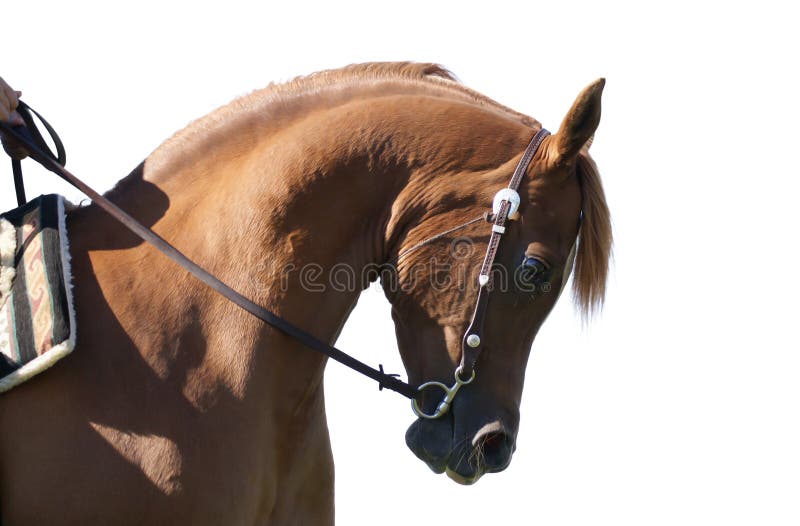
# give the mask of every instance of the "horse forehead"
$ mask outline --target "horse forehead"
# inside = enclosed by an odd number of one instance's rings
[[[557,262],[565,259],[575,241],[581,208],[581,199],[579,190],[575,190],[577,195],[561,194],[539,194],[529,201],[524,200],[520,208],[521,220],[517,222],[519,230],[519,236],[509,236],[508,244],[513,246],[512,252],[517,253],[521,251],[546,257],[550,262]]]
[[[581,208],[582,198],[579,182],[574,175],[564,175],[556,174],[552,176],[548,174],[539,177],[535,177],[528,181],[520,190],[522,196],[520,209],[521,213],[539,217],[539,220],[571,222],[573,218],[576,220]]]

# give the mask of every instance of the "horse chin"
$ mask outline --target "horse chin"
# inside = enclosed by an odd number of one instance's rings
[[[454,469],[446,468],[446,475],[452,480],[461,485],[471,485],[475,483],[480,479],[483,474],[482,472],[477,472],[473,475],[471,477],[467,477],[453,470]]]

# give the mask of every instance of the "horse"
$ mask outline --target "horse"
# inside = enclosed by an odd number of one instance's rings
[[[481,255],[489,240],[489,224],[470,219],[490,208],[495,192],[504,186],[540,123],[462,85],[441,65],[413,63],[371,63],[316,73],[248,94],[196,121],[164,142],[106,196],[233,288],[325,342],[334,342],[363,289],[379,279],[391,304],[399,349],[411,385],[433,380],[451,384],[475,298]],[[105,214],[95,203],[67,209],[78,334],[76,352],[52,369],[0,397],[0,511],[3,524],[333,524],[334,468],[324,406],[323,377],[327,358],[251,316],[200,283]],[[523,174],[520,205],[500,244],[494,267],[514,280],[494,279],[483,330],[484,349],[477,362],[475,380],[464,386],[443,417],[415,419],[405,436],[408,447],[433,470],[466,485],[507,467],[514,452],[526,361],[536,334],[571,274],[577,306],[588,317],[603,305],[611,242],[609,214],[597,169],[587,150],[599,123],[603,79],[586,86],[567,113],[557,133],[545,137]],[[352,286],[310,286],[334,281],[341,268],[354,269]],[[442,392],[422,390],[417,404],[425,411],[436,405]]]

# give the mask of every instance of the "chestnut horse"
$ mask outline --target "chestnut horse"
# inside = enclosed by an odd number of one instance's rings
[[[256,319],[206,287],[108,217],[95,204],[68,211],[78,335],[76,352],[51,370],[0,397],[0,509],[3,524],[332,524],[334,467],[323,399],[325,358]],[[417,243],[490,210],[493,195],[506,184],[525,147],[542,125],[459,84],[444,69],[432,64],[379,63],[324,72],[254,92],[202,118],[167,140],[107,196],[236,290],[322,340],[334,342],[362,290],[380,274],[374,271]],[[411,450],[432,468],[464,484],[506,467],[514,450],[525,367],[532,342],[570,273],[574,252],[573,292],[585,314],[602,305],[611,240],[609,217],[597,171],[586,151],[600,119],[601,79],[581,92],[556,133],[545,139],[522,179],[520,212],[501,242],[495,265],[511,276],[523,260],[538,262],[532,288],[496,286],[489,302],[477,378],[463,389],[443,418],[415,420],[405,437]],[[486,222],[476,222],[403,255],[393,272],[381,274],[394,317],[398,343],[411,384],[434,380],[450,383],[476,297],[475,276],[491,230]],[[301,269],[313,268],[319,283],[341,268],[366,269],[352,287],[310,287]],[[457,255],[450,248],[457,237],[472,244]],[[457,258],[467,266],[430,265]],[[437,404],[426,392],[421,405]]]

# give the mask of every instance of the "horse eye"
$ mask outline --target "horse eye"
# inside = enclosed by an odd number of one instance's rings
[[[540,260],[534,257],[526,256],[523,261],[523,266],[532,271],[540,272],[544,272],[548,267]]]
[[[547,270],[547,265],[539,259],[527,255],[522,262],[523,271],[523,275],[526,281],[532,281],[541,277]]]

